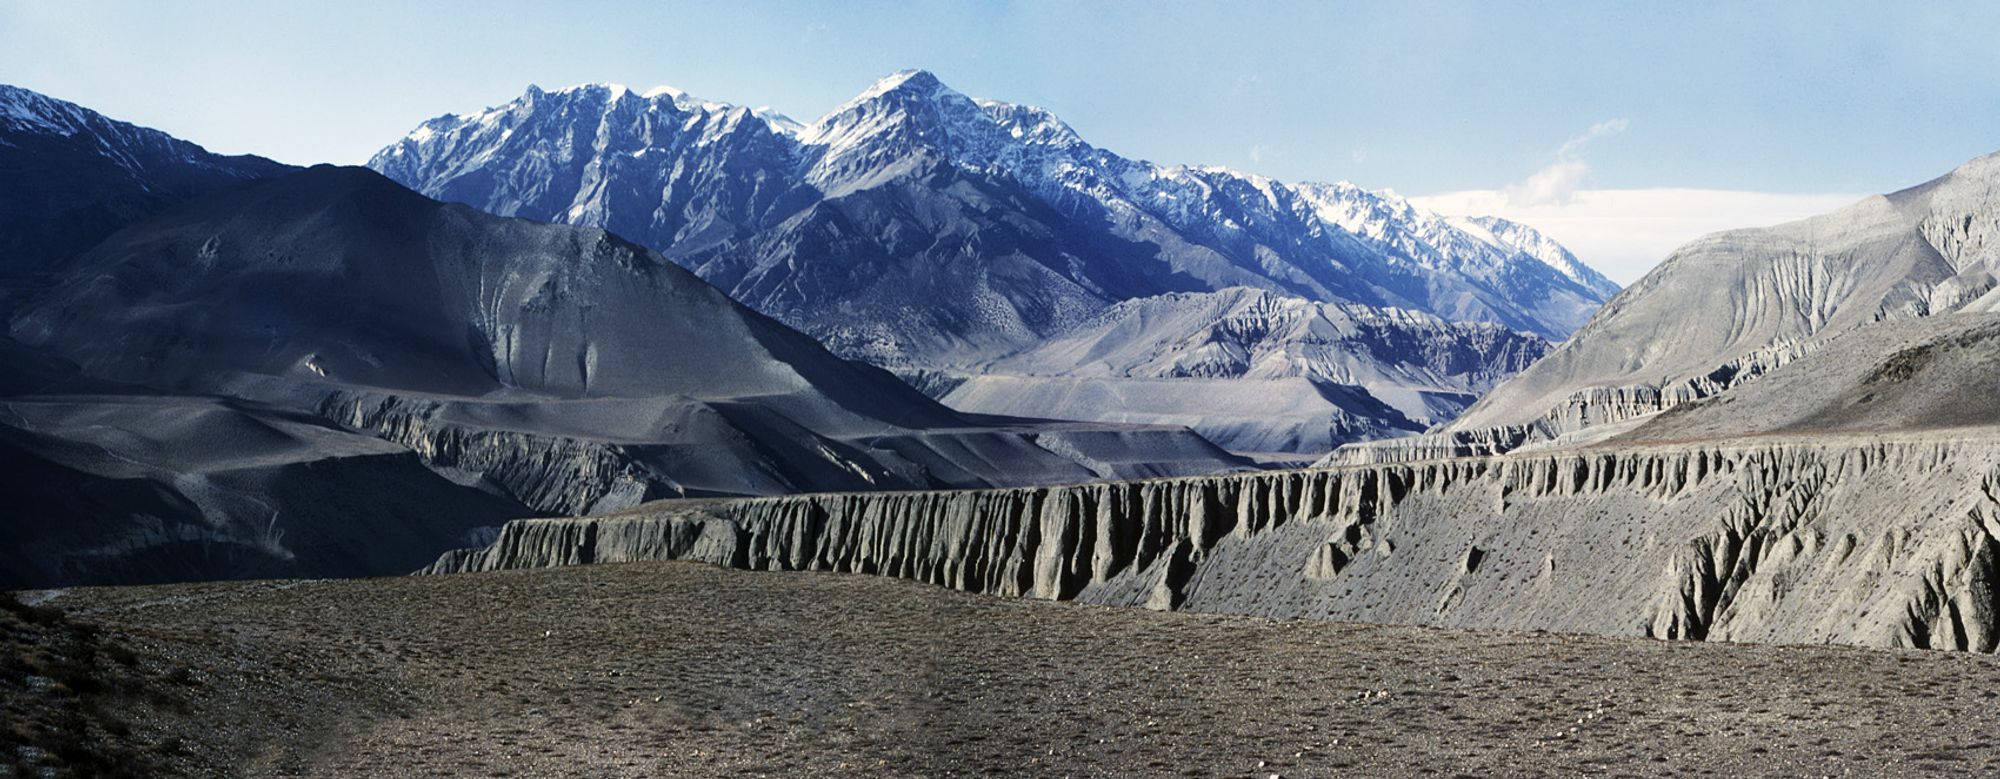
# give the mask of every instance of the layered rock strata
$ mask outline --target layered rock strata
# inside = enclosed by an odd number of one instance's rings
[[[746,569],[854,572],[912,579],[969,591],[1103,604],[1466,628],[1537,629],[1681,639],[1819,643],[1993,651],[2000,636],[1995,604],[2000,594],[2000,437],[1984,432],[1740,440],[1677,446],[1640,446],[1222,476],[999,490],[808,495],[712,502],[661,502],[608,516],[514,521],[488,547],[447,553],[427,570],[438,573],[659,559],[687,559]]]

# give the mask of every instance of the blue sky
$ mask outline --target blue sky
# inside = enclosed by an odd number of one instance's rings
[[[1223,164],[1288,180],[1343,180],[1397,191],[1444,210],[1498,211],[1544,227],[1621,281],[1630,281],[1677,242],[1714,228],[1773,222],[1923,180],[2000,146],[2000,4],[1950,3],[969,3],[434,3],[361,0],[319,4],[209,1],[185,3],[0,0],[0,78],[230,152],[255,152],[290,162],[359,162],[427,117],[505,102],[531,83],[551,87],[587,81],[676,86],[706,98],[772,107],[807,121],[895,69],[923,66],[965,93],[1052,108],[1097,145],[1158,162]]]

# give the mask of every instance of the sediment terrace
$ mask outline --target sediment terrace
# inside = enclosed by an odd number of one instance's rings
[[[2000,636],[1996,607],[2000,537],[2000,431],[1980,429],[1885,435],[1809,436],[1607,448],[1221,476],[998,490],[822,494],[686,504],[662,501],[610,516],[512,521],[490,547],[448,553],[427,570],[448,572],[684,558],[744,569],[846,571],[911,579],[966,591],[1152,608],[1468,628],[1534,629],[1669,638],[1994,651]]]

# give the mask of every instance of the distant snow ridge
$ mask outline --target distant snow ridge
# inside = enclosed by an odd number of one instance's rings
[[[1510,246],[1538,259],[1556,269],[1567,277],[1607,298],[1616,294],[1620,289],[1619,285],[1583,263],[1565,247],[1529,226],[1495,216],[1479,216],[1454,220],[1463,229],[1476,235],[1482,229],[1501,245]]]
[[[1419,312],[1452,323],[1484,323],[1550,340],[1563,340],[1617,289],[1559,245],[1525,226],[1494,220],[1455,220],[1349,184],[1288,183],[1220,167],[1158,165],[1094,147],[1049,110],[963,96],[923,70],[887,76],[819,119],[802,125],[771,112],[700,99],[664,86],[642,93],[614,85],[586,85],[550,92],[532,87],[515,101],[479,112],[435,118],[375,156],[369,166],[427,195],[507,215],[601,227],[650,246],[764,313],[812,334],[837,352],[905,373],[962,373],[1074,331],[1118,303],[1170,294],[1252,290],[1301,301]]]
[[[606,227],[690,260],[723,237],[779,228],[825,201],[950,169],[998,186],[1019,186],[1034,200],[1020,215],[1064,231],[1082,229],[1150,244],[1140,259],[1061,257],[1060,249],[1035,258],[1107,302],[1169,291],[1251,286],[1323,300],[1412,308],[1459,321],[1491,321],[1556,339],[1567,337],[1616,287],[1552,241],[1527,227],[1498,220],[1450,220],[1390,195],[1343,184],[1289,184],[1220,167],[1161,166],[1120,156],[1089,144],[1054,114],[1034,107],[968,98],[921,69],[893,73],[806,127],[770,112],[695,98],[668,86],[641,93],[616,85],[584,85],[550,93],[533,87],[517,100],[486,111],[435,118],[377,155],[369,165],[420,191],[500,213]],[[1173,282],[1089,284],[1117,269],[1190,276]],[[1071,268],[1072,264],[1129,266],[1125,268]],[[1056,210],[1053,221],[1029,206]],[[789,310],[767,311],[790,321]]]

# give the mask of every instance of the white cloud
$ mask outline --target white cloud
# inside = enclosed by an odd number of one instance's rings
[[[1590,171],[1589,165],[1581,156],[1584,147],[1596,139],[1623,131],[1630,125],[1626,119],[1618,118],[1597,122],[1581,134],[1566,141],[1557,151],[1555,161],[1531,175],[1525,180],[1505,189],[1508,199],[1518,206],[1524,207],[1567,203],[1583,185]]]
[[[1529,176],[1525,181],[1509,186],[1504,192],[1510,204],[1527,207],[1545,205],[1561,205],[1569,202],[1589,172],[1589,165],[1580,159],[1568,159],[1557,161]]]
[[[1558,157],[1566,158],[1578,154],[1586,144],[1604,136],[1621,132],[1629,127],[1629,121],[1622,118],[1615,118],[1595,123],[1582,134],[1567,141],[1558,151]]]
[[[1253,145],[1250,150],[1248,156],[1253,163],[1261,163],[1263,155],[1263,147],[1260,145]]]
[[[1795,194],[1699,189],[1571,190],[1564,199],[1521,202],[1511,187],[1506,190],[1472,190],[1409,198],[1414,204],[1450,215],[1494,215],[1530,225],[1565,245],[1581,259],[1623,285],[1636,281],[1677,247],[1704,234],[1728,229],[1767,226],[1829,212],[1860,200],[1861,194]]]

